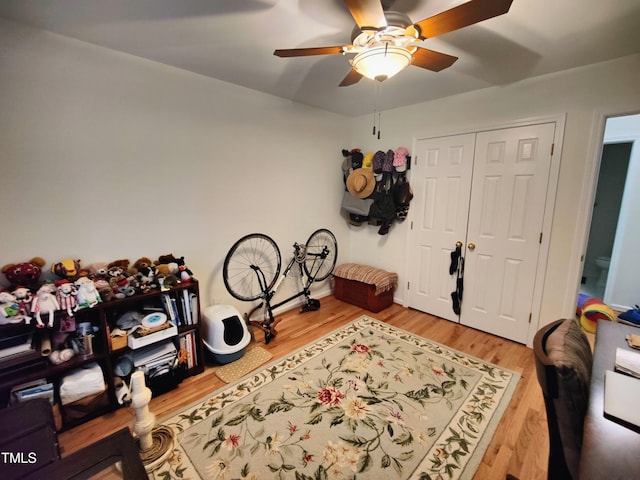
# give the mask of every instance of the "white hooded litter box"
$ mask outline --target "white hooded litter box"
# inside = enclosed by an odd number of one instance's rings
[[[226,305],[214,305],[205,308],[203,317],[204,323],[203,342],[205,346],[212,354],[216,362],[221,363],[228,363],[236,360],[243,356],[247,346],[251,340],[251,333],[238,310],[232,306]]]

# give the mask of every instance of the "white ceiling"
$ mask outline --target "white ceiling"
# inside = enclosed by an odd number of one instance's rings
[[[375,83],[367,78],[350,87],[337,87],[350,69],[347,56],[335,55],[280,59],[272,54],[275,49],[340,45],[349,44],[354,21],[341,0],[0,0],[0,17],[169,65],[344,115],[354,116],[371,113],[374,107]],[[640,52],[640,0],[515,0],[507,14],[423,42],[424,47],[460,57],[453,66],[438,73],[411,66],[397,76],[383,83],[379,104],[382,110],[492,86],[504,85],[526,78],[602,61]],[[415,23],[465,1],[461,0],[396,0],[392,9],[407,13]]]

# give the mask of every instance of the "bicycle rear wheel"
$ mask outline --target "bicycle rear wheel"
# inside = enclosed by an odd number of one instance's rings
[[[281,257],[279,249],[274,240],[263,234],[255,233],[244,236],[233,245],[225,258],[223,268],[223,278],[225,286],[231,295],[237,299],[245,301],[251,301],[260,298],[272,287],[279,275],[281,266]]]
[[[331,274],[336,264],[338,247],[336,239],[332,232],[326,229],[320,229],[311,234],[306,244],[306,257],[303,266],[306,275],[315,282],[323,281]]]

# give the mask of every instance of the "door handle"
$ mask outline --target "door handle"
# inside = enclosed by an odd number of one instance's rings
[[[476,247],[475,243],[472,242],[467,245],[467,247],[468,249],[473,251]]]
[[[457,247],[462,247],[463,243],[461,241],[457,241],[455,245]]]

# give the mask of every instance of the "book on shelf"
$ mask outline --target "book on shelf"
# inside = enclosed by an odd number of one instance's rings
[[[127,343],[128,347],[134,350],[172,337],[178,334],[178,330],[175,323],[171,321],[167,321],[163,325],[149,329],[142,327],[138,328],[127,336]]]
[[[16,340],[14,341],[8,342],[0,348],[0,361],[17,356],[26,354],[33,353],[35,350],[32,344],[32,337],[29,333],[29,335],[21,335],[17,336],[11,340]]]
[[[20,403],[39,398],[46,398],[53,406],[54,402],[54,391],[52,383],[47,383],[43,379],[33,382],[32,384],[22,385],[11,390],[11,398]]]
[[[191,319],[191,324],[195,326],[198,322],[199,317],[198,304],[198,298],[196,294],[190,291],[189,296],[190,305]]]
[[[184,319],[184,325],[192,325],[191,314],[192,316],[191,309],[191,302],[189,296],[189,291],[185,288],[182,292],[182,299],[181,299],[183,307]]]
[[[615,364],[615,371],[629,375],[640,379],[640,353],[627,349],[618,347],[616,351]]]
[[[180,348],[185,352],[186,356],[186,365],[188,369],[198,366],[199,362],[198,361],[196,339],[195,333],[191,331],[180,336]]]
[[[138,350],[133,353],[133,358],[134,366],[142,368],[147,367],[151,367],[164,362],[175,359],[176,353],[177,352],[175,346],[172,341],[168,340],[162,342],[158,342],[154,344]]]

